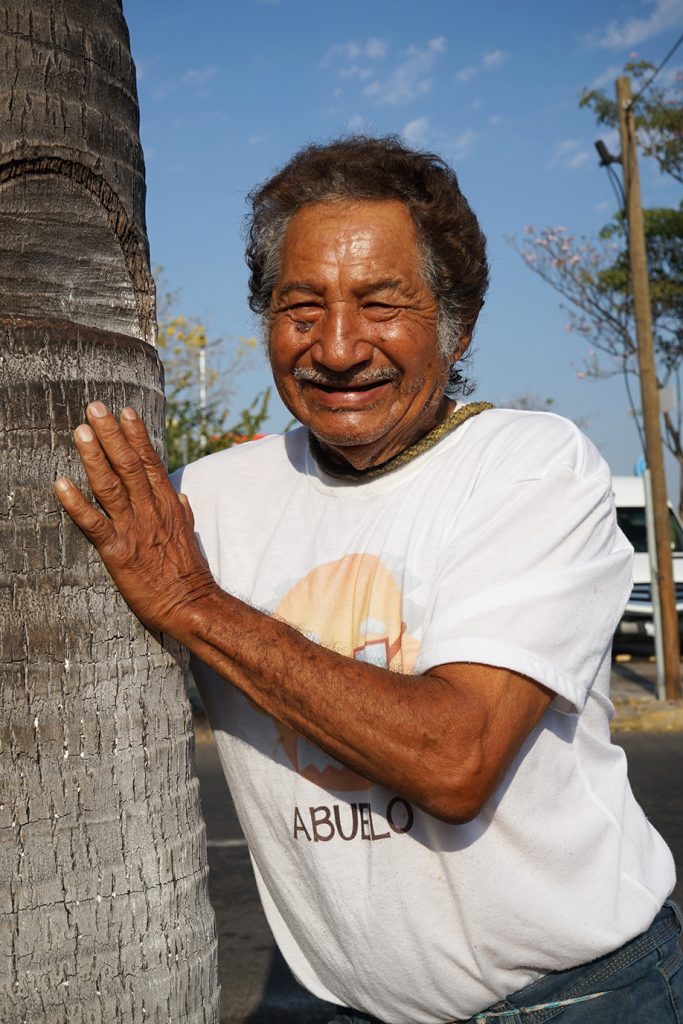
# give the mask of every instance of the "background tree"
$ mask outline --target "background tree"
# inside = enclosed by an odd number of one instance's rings
[[[512,243],[529,267],[568,301],[569,328],[590,345],[581,376],[596,379],[619,374],[623,377],[631,410],[640,431],[637,379],[638,371],[634,312],[629,279],[629,267],[625,217],[620,210],[596,239],[578,238],[563,227],[538,230],[529,226],[522,241],[513,238]],[[681,371],[683,363],[683,204],[677,207],[646,209],[644,215],[657,376],[659,389],[671,389],[674,401],[663,402],[663,441],[679,463],[679,506],[683,512],[683,410],[681,404]],[[634,113],[643,152],[656,161],[661,171],[683,182],[683,89],[678,75],[670,88],[648,87],[637,100]],[[593,110],[600,123],[614,128],[618,121],[615,101],[599,89],[584,93],[581,103]],[[646,61],[627,64],[626,69],[644,87],[655,69]]]
[[[128,611],[98,559],[52,495],[52,481],[62,473],[84,482],[70,437],[88,401],[99,397],[117,410],[129,403],[141,412],[159,449],[163,446],[163,400],[160,363],[154,347],[155,305],[144,219],[144,171],[139,139],[135,75],[120,0],[5,0],[0,23],[0,87],[3,115],[0,131],[0,348],[0,550],[2,642],[0,705],[0,1021],[87,1024],[208,1024],[217,1020],[215,925],[207,897],[205,837],[193,768],[191,719],[184,691],[184,652],[164,637],[150,635]]]
[[[196,318],[189,319],[176,311],[179,293],[163,290],[159,314],[158,347],[165,371],[166,409],[166,440],[169,470],[173,470],[199,457],[260,436],[260,431],[267,418],[271,391],[269,386],[237,415],[231,415],[230,406],[237,376],[248,364],[248,356],[257,346],[257,339],[240,337],[229,342],[220,338],[209,339],[206,326]]]
[[[646,61],[634,60],[625,65],[624,74],[631,76],[635,84],[634,120],[641,152],[656,161],[661,171],[683,185],[683,77],[680,71],[674,74],[672,82],[668,86],[654,85],[655,66]],[[579,106],[591,108],[599,124],[618,130],[619,120],[615,97],[602,89],[592,89],[583,91]]]

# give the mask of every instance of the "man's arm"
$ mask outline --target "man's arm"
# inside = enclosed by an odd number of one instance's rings
[[[130,410],[124,410],[120,424],[97,402],[88,408],[89,427],[79,427],[74,437],[93,491],[105,514],[89,504],[74,484],[61,479],[55,486],[60,502],[97,549],[128,605],[146,626],[172,636],[265,711],[364,776],[389,787],[434,816],[454,824],[471,820],[494,792],[531,729],[535,726],[552,699],[552,691],[517,673],[484,665],[456,664],[438,666],[422,676],[403,675],[349,658],[315,644],[291,627],[256,610],[218,588],[195,540],[192,514],[186,498],[176,496],[164,468],[153,449],[141,420]]]

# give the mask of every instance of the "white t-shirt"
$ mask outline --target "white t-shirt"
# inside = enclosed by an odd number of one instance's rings
[[[631,549],[616,526],[608,468],[576,426],[553,415],[492,409],[471,419],[405,467],[371,481],[342,483],[316,468],[303,429],[212,455],[184,469],[179,486],[190,498],[200,539],[219,585],[248,603],[290,623],[327,648],[417,677],[439,663],[474,662],[508,667],[550,687],[558,695],[523,747],[499,788],[474,821],[451,826],[428,815],[391,790],[363,779],[267,716],[203,665],[195,667],[224,768],[249,846],[263,905],[276,940],[296,977],[318,997],[372,1013],[390,1024],[434,1024],[466,1018],[549,971],[563,969],[608,953],[649,926],[675,882],[672,856],[635,801],[627,781],[624,753],[610,744],[610,641],[631,587]]]

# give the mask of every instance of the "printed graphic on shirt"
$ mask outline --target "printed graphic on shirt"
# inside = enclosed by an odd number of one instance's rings
[[[406,674],[413,673],[420,643],[410,634],[402,617],[401,590],[395,578],[376,555],[350,554],[337,561],[318,566],[291,588],[274,610],[275,616],[287,622],[321,645],[355,659]],[[288,728],[278,724],[278,733],[283,749],[294,769],[303,777],[332,792],[351,792],[369,790],[373,783],[346,767]]]
[[[414,822],[414,814],[411,804],[403,798],[396,796],[388,801],[386,807],[374,810],[369,802],[336,803],[330,807],[325,805],[302,807],[294,806],[292,838],[311,842],[326,842],[338,838],[346,842],[356,839],[371,841],[383,840],[409,832]]]

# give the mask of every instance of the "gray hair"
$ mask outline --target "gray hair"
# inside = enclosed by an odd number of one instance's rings
[[[411,215],[421,251],[423,278],[437,300],[439,311],[437,328],[440,352],[449,359],[462,337],[473,332],[488,283],[485,239],[476,218],[459,187],[455,173],[438,156],[409,149],[398,137],[376,138],[354,135],[323,146],[312,145],[297,153],[284,168],[249,195],[253,211],[247,222],[247,262],[251,272],[249,305],[260,318],[267,336],[272,293],[280,272],[280,263],[286,232],[292,217],[305,205],[327,201],[392,199],[405,203]],[[467,394],[472,390],[457,369],[451,374],[451,387]]]

